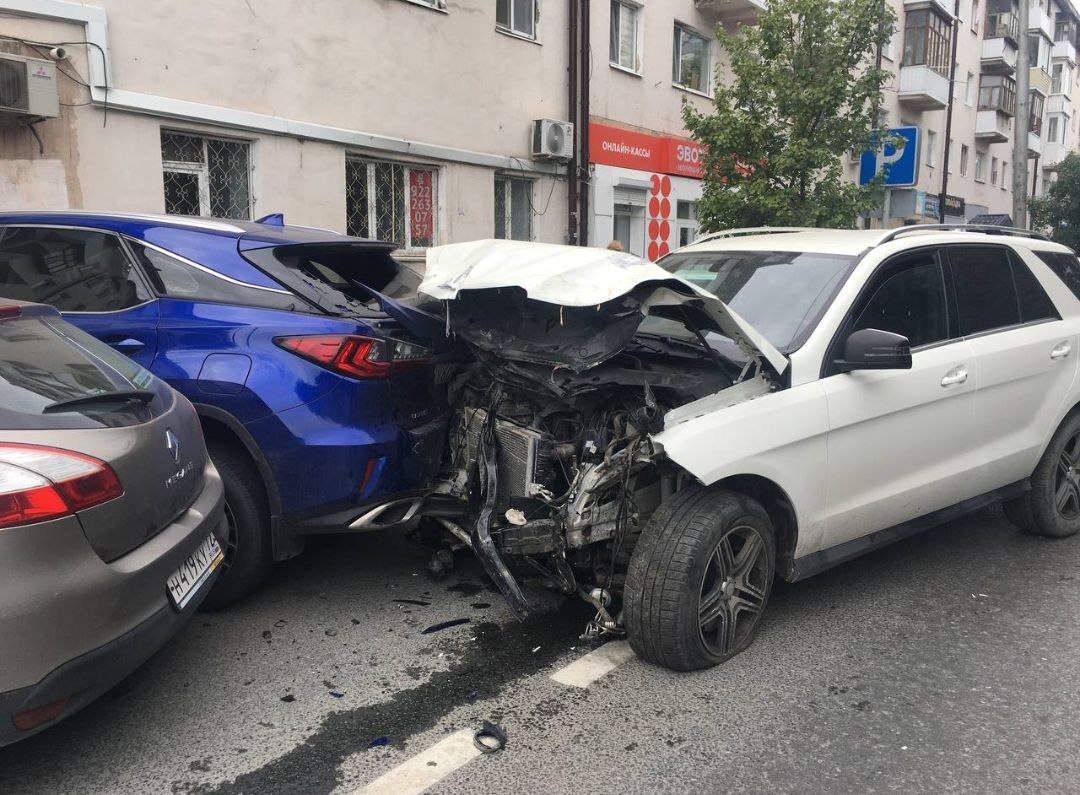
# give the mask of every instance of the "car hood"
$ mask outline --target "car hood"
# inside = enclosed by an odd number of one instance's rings
[[[502,240],[484,240],[429,248],[425,277],[418,292],[446,303],[449,327],[476,345],[507,357],[584,369],[614,355],[628,343],[647,313],[684,321],[688,316],[699,329],[715,331],[734,340],[748,356],[763,359],[779,374],[785,372],[789,360],[754,328],[712,294],[637,256],[605,249]]]

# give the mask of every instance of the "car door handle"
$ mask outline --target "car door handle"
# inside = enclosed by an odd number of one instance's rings
[[[1063,341],[1054,347],[1050,353],[1050,359],[1061,359],[1067,357],[1071,351],[1071,344],[1067,341]]]
[[[145,343],[133,338],[126,338],[121,340],[109,342],[110,346],[119,351],[126,354],[135,353],[140,351],[145,348]]]
[[[968,376],[968,372],[966,368],[962,366],[950,370],[941,380],[941,386],[946,387],[966,382]]]

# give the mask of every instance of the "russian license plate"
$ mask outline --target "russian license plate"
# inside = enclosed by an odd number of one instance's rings
[[[186,606],[212,573],[223,560],[223,554],[218,541],[213,533],[190,555],[186,558],[176,572],[167,579],[167,591],[172,602],[177,609],[182,609]]]

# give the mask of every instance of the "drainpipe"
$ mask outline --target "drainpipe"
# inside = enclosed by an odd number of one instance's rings
[[[580,140],[580,126],[578,122],[577,68],[578,58],[577,45],[578,41],[577,18],[578,0],[567,0],[568,24],[568,96],[567,100],[568,120],[573,126],[575,138]],[[577,156],[578,146],[575,140],[571,149],[571,156],[567,169],[568,198],[567,203],[567,243],[574,246],[578,241],[578,197]]]
[[[579,66],[580,80],[580,98],[581,108],[579,116],[581,127],[581,148],[578,165],[579,203],[579,229],[578,244],[586,247],[589,243],[589,232],[591,184],[589,141],[591,78],[591,51],[590,0],[582,0],[581,5]]]
[[[949,91],[945,129],[945,149],[943,158],[942,171],[941,191],[939,197],[939,223],[944,224],[946,213],[946,200],[950,162],[951,140],[955,87],[957,47],[960,27],[959,22],[960,0],[955,0],[951,54],[951,61],[949,75]]]
[[[1027,228],[1027,205],[1028,137],[1030,121],[1030,69],[1028,40],[1029,12],[1029,0],[1019,0],[1018,66],[1016,80],[1016,112],[1014,124],[1012,197],[1013,221],[1018,228]]]
[[[1031,192],[1030,196],[1035,197],[1037,193],[1037,189],[1039,168],[1039,155],[1034,156],[1034,165],[1032,177]]]

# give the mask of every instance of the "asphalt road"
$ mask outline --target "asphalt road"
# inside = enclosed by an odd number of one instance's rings
[[[469,565],[441,584],[426,579],[424,553],[391,534],[318,539],[301,558],[281,566],[270,585],[232,611],[202,615],[147,665],[94,705],[48,732],[0,751],[0,793],[233,793],[352,792],[454,732],[490,719],[504,726],[510,738],[504,751],[475,759],[436,783],[433,792],[995,792],[1077,792],[1080,782],[1080,538],[1054,542],[1020,535],[995,512],[986,512],[888,548],[797,585],[777,584],[762,633],[750,649],[718,669],[681,676],[631,660],[584,689],[560,685],[548,675],[592,649],[577,638],[589,611],[573,603],[525,626],[514,621]],[[424,635],[426,626],[465,617],[467,624]]]

